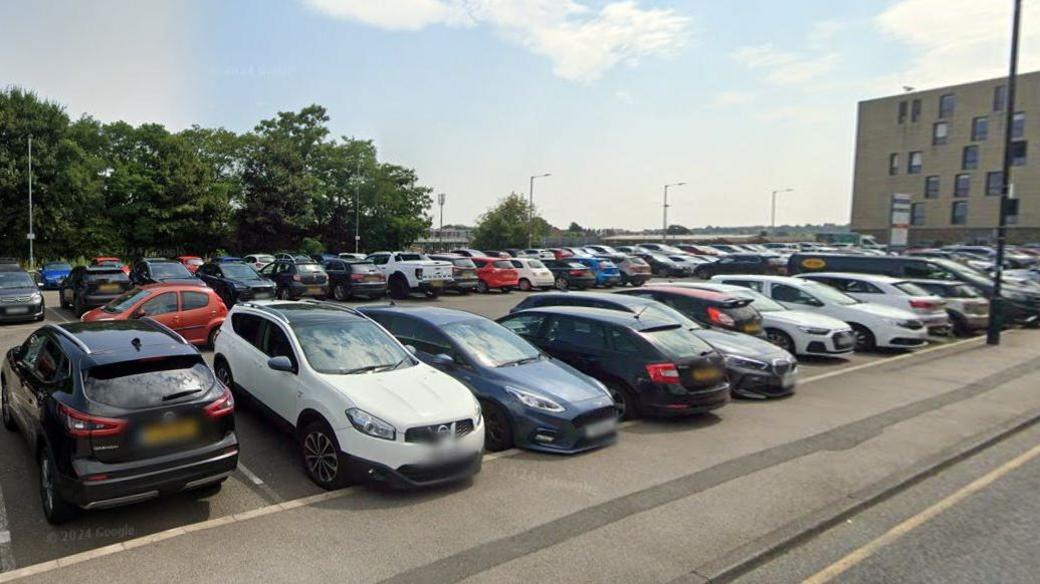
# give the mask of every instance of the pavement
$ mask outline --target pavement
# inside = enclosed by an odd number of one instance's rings
[[[89,513],[58,529],[47,525],[39,512],[34,465],[17,434],[0,434],[0,581],[136,582],[146,579],[209,582],[283,581],[496,582],[547,579],[574,582],[697,582],[751,575],[794,550],[808,528],[821,532],[831,521],[919,479],[921,471],[941,471],[944,461],[960,459],[1028,425],[1040,412],[1040,331],[1011,331],[1000,348],[987,347],[977,338],[910,354],[855,355],[852,359],[808,363],[802,367],[802,383],[794,398],[767,402],[736,402],[708,416],[678,421],[643,421],[624,425],[618,445],[578,456],[562,457],[513,450],[486,456],[483,472],[467,484],[413,494],[357,486],[330,494],[318,490],[304,477],[291,440],[249,409],[235,412],[242,444],[241,466],[218,495],[174,497],[121,509]],[[436,303],[497,317],[522,298],[518,293],[443,298]],[[0,345],[20,343],[35,325],[0,327]],[[69,318],[53,310],[48,319]]]

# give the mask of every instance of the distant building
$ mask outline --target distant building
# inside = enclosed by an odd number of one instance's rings
[[[469,228],[451,227],[446,227],[442,230],[436,229],[430,229],[426,236],[414,242],[413,247],[429,252],[436,251],[443,251],[463,247],[468,247],[472,238],[473,229]]]
[[[910,195],[909,235],[909,243],[949,243],[962,241],[993,240],[998,219],[1007,96],[1006,77],[859,102],[851,224],[852,231],[875,236],[881,243],[890,241],[893,194]],[[1011,175],[1015,197],[1020,199],[1018,215],[1009,219],[1009,240],[1013,242],[1040,241],[1040,109],[1031,107],[1040,102],[1040,71],[1018,76],[1015,119],[1012,126],[1014,162]]]

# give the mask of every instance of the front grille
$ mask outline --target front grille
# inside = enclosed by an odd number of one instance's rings
[[[924,328],[924,324],[920,321],[916,320],[911,320],[906,322],[907,326],[905,328],[912,330],[919,330]]]
[[[784,360],[779,360],[773,362],[773,370],[776,375],[781,376],[787,375],[789,373],[793,372],[797,365],[793,362]]]
[[[455,434],[456,438],[460,438],[468,434],[473,431],[474,427],[473,421],[469,419],[466,419],[455,422]]]
[[[850,332],[842,332],[834,335],[834,344],[837,349],[843,349],[855,346],[855,336]]]
[[[17,297],[8,297],[0,298],[0,302],[9,303],[26,303],[30,301],[30,296],[21,296]]]
[[[447,439],[453,435],[458,438],[464,436],[472,431],[474,427],[472,419],[457,420],[459,421],[410,428],[405,431],[405,442],[435,444]]]
[[[472,469],[477,455],[475,455],[461,460],[442,464],[418,465],[404,465],[396,471],[406,478],[416,483],[426,483],[458,477],[465,475]]]
[[[614,406],[608,406],[584,413],[574,418],[572,424],[579,429],[591,423],[597,422],[612,418],[616,418],[618,413]]]

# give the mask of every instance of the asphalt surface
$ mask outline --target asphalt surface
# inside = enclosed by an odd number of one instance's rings
[[[304,475],[292,439],[272,428],[269,422],[247,408],[241,408],[235,413],[241,445],[240,467],[219,493],[208,497],[186,494],[140,505],[88,513],[64,527],[49,526],[40,514],[36,465],[18,434],[0,434],[0,559],[4,570],[27,566],[186,525],[247,512],[321,493]],[[556,488],[588,497],[604,492],[600,485],[573,479],[583,473],[609,471],[617,461],[601,452],[571,459],[511,452],[505,480]],[[735,403],[718,414],[680,423],[646,422],[627,428],[620,444],[638,444],[640,439],[659,445],[673,435],[694,441],[698,430],[714,427],[722,418],[741,418],[752,427],[769,419],[761,403]],[[448,294],[436,301],[418,299],[407,301],[462,309],[494,318],[502,315],[523,298],[522,293],[457,296]],[[801,377],[805,379],[852,370],[899,356],[892,354],[857,354],[848,359],[815,359],[801,365]],[[758,467],[745,461],[726,472],[698,479],[679,492],[687,497],[729,478],[753,472]],[[0,325],[0,347],[6,348],[21,343],[39,324]],[[806,450],[778,452],[776,457],[763,457],[761,464],[770,465],[812,452],[821,445],[805,445]],[[626,516],[626,506],[616,504],[611,512],[593,507],[584,521],[597,516],[620,519]],[[72,319],[73,315],[61,309],[48,308],[48,321],[58,322]],[[814,412],[810,401],[809,410],[801,414],[817,420],[829,414],[826,403]],[[652,499],[670,494],[671,490],[646,490],[644,484],[639,492]],[[379,507],[405,504],[377,494]],[[56,293],[46,292],[48,306],[57,307]],[[422,497],[440,498],[454,493],[451,489]],[[639,457],[638,452],[624,447],[625,454]],[[568,464],[573,464],[574,476],[565,469]],[[792,399],[776,403],[792,406]],[[502,557],[507,562],[511,552]]]

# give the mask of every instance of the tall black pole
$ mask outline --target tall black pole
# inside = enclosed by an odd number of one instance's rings
[[[1002,169],[1002,187],[997,232],[997,245],[993,292],[990,302],[990,320],[987,332],[987,343],[991,345],[999,345],[1003,323],[1003,301],[1001,296],[1003,271],[1007,233],[1007,213],[1010,206],[1010,197],[1013,135],[1012,128],[1014,120],[1021,5],[1021,0],[1013,0],[1013,17],[1009,74],[1007,84],[1007,97],[1004,133],[1004,155]]]

